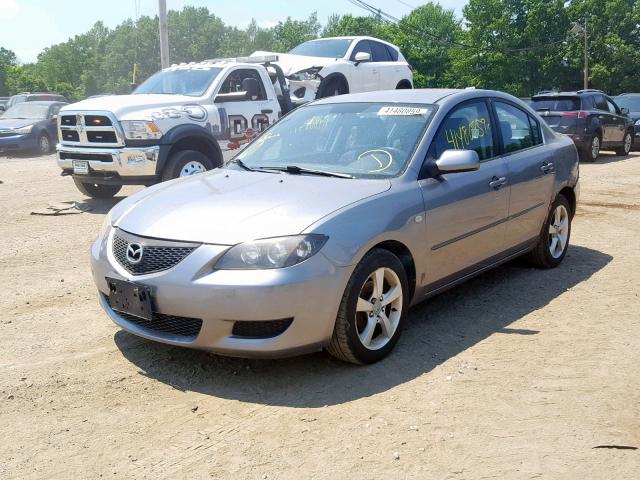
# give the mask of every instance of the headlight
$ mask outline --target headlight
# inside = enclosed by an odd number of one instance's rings
[[[215,268],[222,269],[271,269],[289,267],[302,262],[317,253],[327,241],[328,237],[316,234],[280,237],[258,240],[239,244],[229,249],[217,263]]]
[[[635,124],[636,126],[640,126],[640,119],[639,119],[635,121]]]
[[[33,125],[27,125],[29,126],[22,127],[14,130],[14,133],[19,134],[27,134],[31,132],[32,131]]]
[[[320,76],[318,74],[322,67],[314,67],[309,69],[304,70],[291,75],[289,78],[293,80],[301,81],[312,80],[316,79]]]
[[[158,139],[162,137],[162,132],[155,123],[151,121],[135,120],[121,122],[126,139],[141,139],[145,140],[150,139]]]

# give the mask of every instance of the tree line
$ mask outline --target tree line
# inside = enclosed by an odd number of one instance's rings
[[[589,59],[589,86],[615,94],[625,91],[640,91],[640,0],[469,0],[460,18],[437,3],[429,2],[413,10],[397,22],[391,22],[384,11],[361,16],[333,14],[321,25],[315,13],[305,20],[287,19],[270,28],[262,28],[254,19],[245,29],[227,25],[206,8],[186,7],[168,14],[170,57],[172,63],[196,61],[212,58],[243,56],[258,50],[285,52],[302,42],[315,38],[331,36],[367,35],[384,39],[398,45],[413,67],[415,87],[476,87],[502,90],[518,96],[527,96],[544,89],[573,90],[582,87],[584,27],[586,19]],[[75,100],[97,94],[130,92],[134,63],[139,83],[160,69],[160,59],[157,17],[142,16],[135,20],[126,20],[111,30],[99,21],[88,31],[65,42],[45,48],[34,63],[19,64],[15,53],[0,46],[0,96],[23,91],[55,91]]]

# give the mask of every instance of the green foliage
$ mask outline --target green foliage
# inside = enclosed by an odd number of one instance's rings
[[[582,87],[583,51],[583,35],[571,29],[576,24],[583,25],[586,17],[589,37],[590,86],[603,89],[613,94],[623,91],[640,91],[640,0],[469,0],[460,19],[437,3],[428,2],[415,9],[396,24],[385,21],[382,14],[373,16],[331,15],[323,28],[315,13],[305,20],[287,19],[270,28],[260,27],[254,19],[245,29],[228,26],[205,7],[188,7],[168,13],[170,56],[172,63],[196,61],[212,58],[246,55],[258,50],[286,52],[302,42],[319,37],[367,35],[387,40],[399,46],[414,70],[415,87],[461,87],[472,86],[497,89],[524,97],[542,89],[576,89]],[[126,93],[130,91],[135,63],[137,72],[135,82],[139,83],[160,69],[157,17],[142,16],[135,21],[128,19],[111,30],[99,21],[87,32],[43,50],[34,64],[19,65],[13,52],[0,47],[0,95],[39,90],[57,91],[75,100],[99,93]]]

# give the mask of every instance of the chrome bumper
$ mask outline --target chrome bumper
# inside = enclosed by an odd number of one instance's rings
[[[73,160],[87,161],[91,172],[106,173],[116,173],[121,177],[151,176],[155,175],[160,149],[159,145],[143,148],[92,148],[72,147],[57,143],[56,147],[58,164],[62,170],[73,170]],[[110,157],[112,161],[103,161],[98,159],[92,160],[91,155],[98,157]]]

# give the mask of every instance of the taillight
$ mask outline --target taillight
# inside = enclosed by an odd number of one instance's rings
[[[584,111],[567,111],[565,112],[561,112],[561,116],[569,117],[586,118],[587,118],[588,114],[588,112]]]

